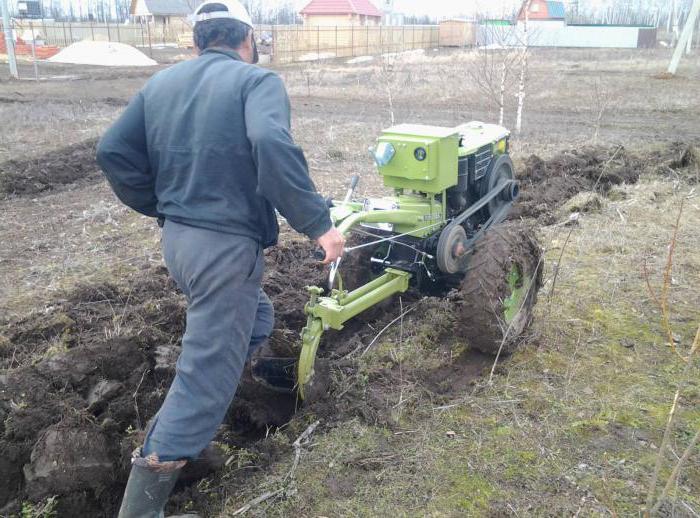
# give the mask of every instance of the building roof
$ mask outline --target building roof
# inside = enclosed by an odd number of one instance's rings
[[[353,14],[370,16],[375,17],[382,17],[382,12],[373,5],[370,0],[313,0],[300,11],[304,15],[336,15]]]
[[[528,18],[533,21],[560,20],[565,20],[565,10],[564,3],[559,1],[532,0],[528,12]],[[525,0],[519,11],[517,19],[521,21],[525,19],[525,7],[529,3]]]
[[[191,5],[187,0],[140,0],[145,6],[149,14],[160,16],[186,16],[192,13],[195,6],[199,4],[199,2],[195,2]],[[132,0],[131,7],[131,14],[136,14],[137,4],[138,0]]]
[[[565,10],[563,2],[559,1],[546,1],[548,14],[550,19],[565,19]]]

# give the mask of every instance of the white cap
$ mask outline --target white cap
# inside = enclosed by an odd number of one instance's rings
[[[237,0],[207,0],[197,7],[194,13],[188,17],[189,21],[194,24],[203,21],[213,19],[233,19],[241,22],[253,28],[253,22],[246,8]],[[227,7],[226,11],[201,12],[202,8],[212,4],[221,4]]]

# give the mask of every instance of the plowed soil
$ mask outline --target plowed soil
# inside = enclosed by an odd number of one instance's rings
[[[54,189],[60,186],[73,184],[85,179],[99,177],[99,171],[95,157],[97,139],[92,139],[55,150],[28,160],[10,160],[0,164],[0,198],[16,195],[33,195]]]
[[[563,151],[546,160],[536,155],[529,156],[524,162],[524,166],[515,173],[521,184],[521,195],[510,217],[511,219],[524,218],[536,218],[541,224],[551,224],[556,220],[555,209],[579,192],[586,191],[595,191],[604,195],[608,193],[612,187],[622,184],[635,184],[642,174],[649,173],[672,177],[682,175],[690,182],[698,183],[698,144],[676,142],[663,145],[658,149],[642,153],[632,152],[621,146],[599,147],[587,147]]]

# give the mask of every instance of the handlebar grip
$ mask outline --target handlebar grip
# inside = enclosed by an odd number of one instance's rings
[[[359,175],[354,175],[351,177],[350,184],[350,189],[352,189],[354,191],[358,184],[360,179]]]
[[[314,251],[312,255],[313,259],[318,261],[321,262],[325,261],[326,257],[326,251],[322,249],[318,249]]]

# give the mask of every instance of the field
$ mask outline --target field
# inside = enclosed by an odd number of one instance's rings
[[[314,403],[295,410],[295,402],[267,394],[246,378],[210,452],[189,469],[167,509],[174,515],[192,511],[208,517],[246,514],[256,516],[638,516],[656,477],[655,514],[666,516],[700,515],[700,414],[699,355],[690,353],[700,321],[700,204],[697,191],[700,178],[700,57],[684,59],[677,78],[664,77],[669,50],[537,50],[531,54],[522,131],[510,147],[524,192],[511,217],[535,229],[545,257],[544,282],[526,341],[514,355],[499,360],[477,353],[454,332],[457,314],[450,300],[408,294],[326,337],[322,357],[328,391]],[[93,155],[96,139],[154,70],[41,65],[46,82],[9,82],[0,70],[0,457],[0,516],[114,516],[128,471],[128,454],[163,398],[173,376],[186,305],[163,269],[156,224],[121,207],[97,170]],[[294,136],[305,151],[318,190],[340,197],[351,174],[361,175],[358,196],[377,195],[383,188],[366,150],[380,130],[395,121],[452,126],[470,120],[497,121],[498,106],[471,81],[483,61],[472,51],[431,51],[352,65],[330,61],[278,68],[292,99]],[[267,252],[266,290],[277,305],[276,346],[293,344],[303,324],[306,284],[324,282],[325,273],[310,259],[312,245],[286,228],[280,246]],[[516,99],[507,95],[505,125],[514,126]],[[665,491],[663,487],[680,461],[680,472]],[[673,427],[666,427],[676,392]]]

